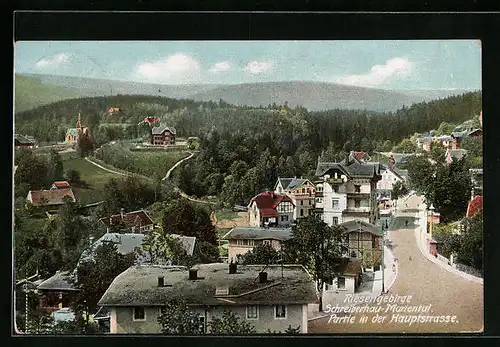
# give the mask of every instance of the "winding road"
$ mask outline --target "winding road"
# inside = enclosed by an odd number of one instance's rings
[[[362,324],[358,322],[353,324],[328,322],[330,316],[309,322],[309,333],[441,333],[482,332],[484,325],[484,314],[483,285],[472,282],[446,270],[426,258],[421,252],[417,244],[414,229],[419,227],[416,217],[421,199],[417,196],[412,196],[407,201],[407,209],[396,212],[390,233],[393,245],[393,254],[398,260],[398,275],[394,284],[387,295],[413,295],[409,305],[432,305],[429,313],[424,314],[440,316],[457,315],[456,323],[415,323],[411,325],[407,323],[390,322],[393,312],[379,314],[387,316],[385,323],[372,323],[373,313],[368,313],[368,322]],[[409,220],[409,225],[405,226],[405,220]],[[407,313],[407,315],[418,315],[418,313]]]

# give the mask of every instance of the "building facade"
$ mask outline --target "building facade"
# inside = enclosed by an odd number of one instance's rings
[[[362,220],[374,225],[379,218],[379,210],[377,202],[377,182],[381,179],[380,164],[376,163],[364,163],[360,161],[352,154],[341,163],[327,163],[319,162],[316,171],[316,176],[320,178],[316,183],[316,191],[320,194],[316,194],[316,211],[329,226],[343,223],[350,220]]]
[[[252,198],[248,206],[249,221],[249,225],[253,227],[289,227],[293,222],[293,218],[295,206],[291,198],[284,194],[279,194],[272,192],[263,192]]]
[[[306,179],[298,178],[279,178],[275,186],[275,193],[281,194],[285,194],[292,199],[292,201],[295,206],[293,216],[294,220],[314,214],[315,204],[315,199],[316,187],[312,182]]]
[[[161,333],[161,327],[158,320],[164,304],[170,300],[184,300],[193,313],[199,316],[200,333],[208,333],[208,325],[214,317],[221,316],[224,310],[229,310],[254,327],[257,333],[286,330],[290,325],[295,328],[300,327],[301,333],[307,333],[308,319],[308,304],[317,301],[315,283],[305,269],[299,265],[270,265],[263,271],[260,265],[244,265],[214,263],[196,265],[195,269],[189,270],[185,267],[175,266],[133,266],[115,278],[97,305],[109,312],[110,333]]]
[[[152,128],[151,137],[151,144],[156,145],[175,145],[176,137],[176,130],[175,128],[162,125],[155,127]]]

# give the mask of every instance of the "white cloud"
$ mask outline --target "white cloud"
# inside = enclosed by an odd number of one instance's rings
[[[231,63],[228,61],[224,61],[220,62],[217,62],[209,71],[212,73],[217,73],[226,71],[230,69],[231,67]]]
[[[369,87],[370,86],[376,86],[381,84],[392,78],[405,77],[409,75],[413,68],[413,63],[405,58],[396,57],[389,60],[383,65],[374,65],[370,70],[370,71],[364,74],[343,76],[336,79],[336,82],[344,84]]]
[[[271,62],[267,62],[251,61],[245,66],[244,71],[248,73],[253,75],[258,74],[260,74],[272,68],[273,64]]]
[[[60,53],[48,58],[43,58],[37,61],[35,64],[36,67],[41,68],[56,66],[64,64],[68,62],[70,57],[70,53]]]
[[[151,62],[145,62],[138,64],[135,74],[139,79],[143,79],[151,82],[168,83],[180,83],[178,84],[197,82],[201,68],[201,67],[198,61],[191,57],[181,53],[177,53],[164,59]]]

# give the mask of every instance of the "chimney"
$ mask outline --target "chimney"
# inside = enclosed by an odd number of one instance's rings
[[[349,164],[349,161],[350,153],[346,153],[345,162],[346,166],[350,165]]]
[[[123,219],[125,214],[124,212],[124,208],[121,208],[120,211],[121,218]]]
[[[195,269],[190,269],[189,272],[189,280],[196,280],[198,279],[197,272],[199,270]]]
[[[112,218],[110,215],[109,222],[109,223],[107,227],[107,233],[110,233],[111,231],[112,222]]]
[[[229,265],[229,274],[236,274],[237,272],[237,264],[232,262]]]
[[[164,277],[162,276],[158,276],[158,287],[164,287]]]
[[[260,283],[264,283],[267,282],[267,272],[260,272],[259,275],[259,281]]]

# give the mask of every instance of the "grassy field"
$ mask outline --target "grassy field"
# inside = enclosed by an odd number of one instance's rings
[[[169,169],[178,161],[190,155],[185,150],[171,151],[131,151],[129,145],[117,141],[115,144],[104,146],[100,149],[97,158],[114,167],[141,175],[153,178],[163,178]]]
[[[73,188],[74,192],[79,202],[85,204],[101,201],[102,199],[102,191],[106,183],[112,178],[120,178],[121,176],[103,170],[95,166],[88,162],[83,158],[74,157],[74,156],[67,155],[63,157],[64,172],[70,169],[77,170],[81,176],[81,180],[85,181],[88,185],[88,189],[80,188]]]
[[[225,220],[232,220],[238,218],[238,212],[230,210],[223,210],[216,212],[217,223],[218,222]]]

